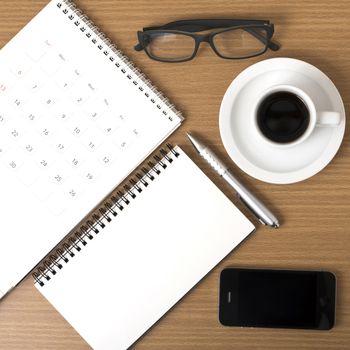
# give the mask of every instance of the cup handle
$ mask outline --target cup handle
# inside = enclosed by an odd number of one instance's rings
[[[323,111],[321,112],[317,112],[317,119],[316,126],[335,126],[339,125],[341,121],[341,117],[340,113],[331,111]]]

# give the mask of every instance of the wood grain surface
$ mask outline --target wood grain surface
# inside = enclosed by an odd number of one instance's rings
[[[137,350],[214,349],[350,349],[350,182],[350,157],[349,130],[347,129],[343,143],[335,158],[322,172],[303,182],[290,185],[274,185],[261,182],[248,176],[235,166],[224,150],[219,134],[218,115],[221,100],[232,79],[245,68],[263,59],[274,57],[291,57],[301,59],[315,65],[327,74],[337,86],[343,98],[346,110],[350,111],[350,2],[346,0],[329,1],[319,0],[288,1],[268,0],[263,1],[251,0],[192,0],[163,1],[149,0],[120,1],[110,0],[78,0],[78,4],[101,28],[156,84],[184,113],[187,121],[169,140],[174,143],[179,143],[220,188],[255,222],[254,218],[238,203],[232,192],[195,153],[186,139],[185,132],[191,131],[204,138],[241,179],[277,213],[283,226],[277,231],[259,225],[255,234],[231,254],[132,347]],[[225,328],[218,323],[218,279],[220,271],[227,266],[286,268],[328,270],[335,272],[338,278],[337,309],[336,327],[330,331],[313,331],[235,328]],[[283,45],[279,52],[268,52],[263,56],[245,60],[233,61],[218,59],[205,44],[194,61],[180,64],[165,64],[150,60],[144,53],[132,50],[136,40],[135,32],[144,26],[160,24],[179,19],[194,18],[260,18],[272,20],[275,25],[275,39]],[[74,350],[90,349],[86,343],[34,288],[32,280],[29,276],[0,303],[0,349],[67,349]],[[8,41],[47,3],[43,0],[0,0],[0,47]]]

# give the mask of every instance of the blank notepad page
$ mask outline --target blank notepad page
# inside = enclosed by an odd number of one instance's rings
[[[132,64],[70,1],[51,1],[31,22],[0,51],[0,210],[2,219],[0,237],[0,297],[13,287],[95,206],[173,131],[179,126],[182,117],[174,108],[144,77]]]
[[[254,230],[254,226],[201,171],[180,148],[175,147],[176,158],[171,152],[167,157],[174,159],[170,164],[166,158],[162,162],[168,165],[165,169],[158,165],[160,171],[158,175],[153,170],[149,173],[154,179],[145,176],[126,197],[129,202],[122,211],[116,206],[117,216],[110,215],[112,222],[104,221],[106,226],[97,233],[91,232],[93,239],[85,237],[86,245],[79,242],[59,258],[37,281],[36,286],[47,299],[94,349],[109,350],[126,349],[131,345],[251,232]],[[143,192],[138,192],[136,188],[141,188]],[[147,181],[148,185],[144,185],[143,181]],[[81,249],[78,253],[77,244]],[[131,196],[132,192],[137,196]]]

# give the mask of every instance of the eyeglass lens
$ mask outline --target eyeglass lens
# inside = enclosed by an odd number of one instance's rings
[[[213,38],[213,43],[215,47],[219,54],[225,57],[230,58],[240,58],[249,56],[257,54],[262,52],[265,48],[268,40],[266,31],[262,29],[258,28],[240,28],[232,30],[226,31],[216,34]]]
[[[152,33],[148,38],[149,44],[147,45],[147,49],[150,55],[159,59],[171,61],[175,61],[188,59],[192,56],[195,49],[195,40],[190,36],[180,34],[170,33]]]

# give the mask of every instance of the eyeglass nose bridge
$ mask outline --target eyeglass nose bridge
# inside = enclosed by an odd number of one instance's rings
[[[197,34],[195,40],[196,47],[195,48],[195,54],[196,54],[201,44],[202,43],[206,43],[210,46],[212,47],[212,45],[210,37],[211,37],[210,33],[208,34]]]
[[[197,34],[196,39],[197,43],[199,44],[203,42],[211,43],[210,42],[210,34]]]

